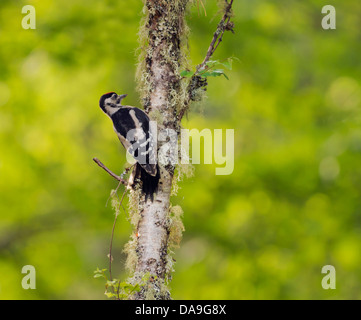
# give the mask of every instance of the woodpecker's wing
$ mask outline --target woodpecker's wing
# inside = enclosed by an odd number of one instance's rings
[[[147,173],[153,176],[157,175],[156,156],[153,137],[149,127],[149,117],[141,110],[134,107],[126,107],[121,108],[111,116],[114,125],[114,129],[117,134],[119,139],[125,148],[137,161]]]

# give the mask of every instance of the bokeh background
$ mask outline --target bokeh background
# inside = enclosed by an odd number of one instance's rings
[[[232,70],[227,72],[229,81],[222,77],[209,79],[208,97],[202,105],[197,105],[184,121],[184,128],[235,129],[235,167],[232,176],[215,176],[215,165],[196,165],[194,176],[179,183],[180,190],[171,203],[183,207],[185,231],[181,246],[176,252],[176,262],[172,285],[172,297],[179,299],[361,299],[361,82],[361,1],[238,0],[234,5],[236,34],[227,33],[213,58],[237,57]],[[114,213],[106,201],[116,182],[92,162],[96,156],[115,172],[122,172],[125,162],[125,155],[108,119],[98,107],[99,97],[106,92],[128,93],[127,104],[140,106],[135,81],[137,34],[142,14],[142,2],[113,0],[29,1],[1,0],[0,5],[0,299],[104,299],[104,281],[93,278],[93,270],[108,267],[107,255]],[[208,15],[193,6],[188,17],[190,29],[190,60],[193,66],[202,61],[218,21],[216,0],[203,1]],[[124,216],[120,216],[115,230],[113,276],[125,279],[123,247],[132,230]],[[335,5],[337,12],[337,30],[321,29],[321,9],[326,4]],[[37,270],[37,290],[24,290],[21,286],[21,267],[32,264]],[[28,4],[36,6],[37,30],[23,30],[21,8]],[[323,290],[321,285],[323,265],[333,265],[336,269],[336,290]]]

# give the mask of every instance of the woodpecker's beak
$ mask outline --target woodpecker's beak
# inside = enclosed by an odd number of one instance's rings
[[[119,95],[120,100],[121,99],[125,99],[123,98],[127,97],[127,94],[122,94],[124,95]]]

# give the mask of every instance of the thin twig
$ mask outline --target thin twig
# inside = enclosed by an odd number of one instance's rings
[[[125,195],[129,189],[125,188],[125,189],[120,200],[118,196],[118,198],[119,199],[119,203],[118,207],[116,211],[115,217],[112,229],[110,245],[109,250],[109,271],[110,281],[112,281],[112,254],[112,247],[114,235],[114,232],[117,219],[119,210],[121,205],[126,215],[126,211],[122,203]],[[122,178],[118,183],[117,187],[114,192],[117,195],[118,190],[123,181]],[[106,168],[105,170],[109,173],[106,169],[107,169],[99,160],[95,158],[96,159],[92,159],[99,164],[100,162],[102,168]],[[128,173],[134,165],[130,167],[125,169],[125,170],[124,174]],[[113,294],[114,292],[114,287],[113,289]],[[119,296],[119,291],[118,294]]]
[[[93,161],[98,164],[97,165],[103,169],[111,176],[118,181],[119,181],[118,185],[115,191],[116,195],[121,184],[127,185],[128,183],[129,182],[121,178],[123,177],[117,175],[107,168],[99,159],[93,157]],[[112,259],[113,261],[112,253],[112,249],[114,234],[116,224],[117,220],[118,214],[115,214],[115,216],[112,229],[111,237],[109,249],[109,277],[111,282],[113,280],[112,275]],[[121,198],[119,201],[119,205],[118,210],[118,212],[121,205],[123,209],[125,212],[125,210],[122,204],[125,195],[128,190],[126,187]],[[125,173],[129,172],[129,170],[134,166],[131,166],[125,170]],[[113,294],[114,292],[114,287],[113,289]]]
[[[93,161],[98,164],[98,166],[105,170],[105,171],[115,179],[119,181],[122,184],[126,185],[127,183],[127,181],[126,181],[119,176],[114,173],[105,166],[99,159],[95,158],[93,158]]]
[[[230,23],[233,0],[227,1],[229,0],[225,0],[226,6],[224,10],[224,13],[222,17],[220,22],[218,23],[217,28],[213,35],[212,39],[203,62],[196,67],[196,71],[193,75],[188,85],[187,89],[187,94],[185,99],[183,103],[183,106],[178,115],[178,120],[181,121],[181,120],[188,109],[192,98],[192,92],[196,89],[201,87],[200,85],[195,88],[193,84],[193,80],[197,77],[200,77],[200,73],[206,71],[208,68],[207,64],[219,45],[222,40],[224,34],[227,29],[233,32],[232,27],[231,21]]]
[[[211,56],[214,53],[222,40],[224,32],[225,32],[227,24],[230,22],[231,17],[228,17],[227,21],[225,22],[225,26],[222,30],[221,35],[219,36],[217,44],[215,45],[212,51],[212,52]],[[209,57],[207,61],[208,63],[208,61],[210,57]]]
[[[111,282],[112,280],[112,259],[113,261],[112,254],[112,248],[114,235],[115,227],[117,220],[118,214],[116,214],[114,220],[113,226],[112,228],[111,239],[109,249],[109,276]],[[122,205],[122,204],[124,197],[128,190],[126,187],[125,189],[119,203],[119,206]],[[121,183],[120,181],[115,192],[117,192],[118,189]],[[114,292],[114,287],[113,289],[113,294]]]
[[[113,261],[112,254],[112,248],[114,232],[117,219],[117,215],[115,215],[115,216],[112,229],[110,244],[109,249],[109,278],[111,282],[113,280],[112,275],[112,259]]]
[[[230,15],[232,7],[233,1],[234,0],[230,0],[230,2],[226,1],[227,5],[223,16],[217,27],[207,51],[206,55],[203,61],[200,65],[197,66],[197,71],[196,73],[204,67],[211,57],[217,48],[222,39],[224,33],[227,28],[227,26],[230,21]],[[218,41],[216,45],[216,43],[217,39]]]

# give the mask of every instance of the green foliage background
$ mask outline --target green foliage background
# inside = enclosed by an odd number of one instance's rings
[[[235,55],[239,60],[227,75],[231,79],[209,78],[208,97],[203,105],[195,107],[184,122],[185,128],[235,128],[235,167],[232,176],[215,176],[215,165],[196,165],[195,176],[178,184],[181,188],[171,203],[183,206],[186,231],[181,246],[176,252],[176,270],[172,284],[172,297],[179,299],[361,299],[361,199],[361,131],[360,127],[361,75],[361,1],[327,1],[337,9],[337,30],[325,31],[321,27],[323,1],[267,0],[239,0],[234,5],[236,34],[227,33],[214,58],[221,59]],[[126,103],[139,106],[135,80],[137,35],[143,2],[114,0],[34,1],[0,0],[0,299],[105,299],[103,281],[92,278],[96,267],[107,268],[107,256],[113,217],[111,207],[105,205],[111,189],[116,188],[116,182],[92,162],[92,157],[98,157],[115,172],[121,172],[125,163],[125,154],[113,131],[109,120],[98,107],[98,99],[105,92],[129,93]],[[207,0],[207,15],[193,7],[188,17],[190,29],[190,58],[193,65],[202,61],[218,20],[216,0]],[[115,233],[113,276],[125,279],[123,247],[132,230],[124,216],[120,216]],[[27,4],[35,5],[37,12],[37,30],[23,30],[21,8]],[[23,290],[21,268],[29,264],[35,266],[37,273],[37,290]],[[337,290],[323,290],[321,268],[329,264],[336,267]]]

